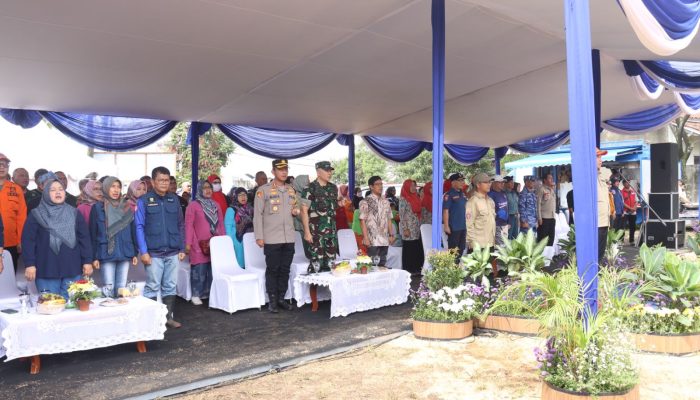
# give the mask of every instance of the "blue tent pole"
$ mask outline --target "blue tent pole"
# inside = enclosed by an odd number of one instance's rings
[[[495,152],[495,173],[496,175],[500,175],[501,173],[501,158],[498,153],[499,152]]]
[[[432,30],[432,74],[433,96],[433,125],[432,174],[433,178],[432,248],[437,249],[441,248],[442,236],[442,228],[443,166],[444,122],[444,103],[445,65],[445,0],[432,0],[431,14]]]
[[[191,197],[193,201],[196,198],[198,181],[199,171],[199,133],[194,130],[194,132],[191,125],[190,129],[191,147],[191,151],[192,155],[191,160],[192,165],[191,168],[191,177],[192,181],[191,186]]]
[[[351,199],[354,194],[355,182],[355,145],[354,136],[350,135],[348,142],[348,186],[349,190],[348,193]]]
[[[576,204],[576,247],[577,269],[584,286],[583,297],[586,304],[584,318],[596,313],[597,309],[598,236],[597,223],[597,169],[595,152],[596,138],[595,116],[589,7],[589,0],[564,0],[567,63],[568,101],[573,179],[574,184],[574,198],[579,199],[589,199]]]

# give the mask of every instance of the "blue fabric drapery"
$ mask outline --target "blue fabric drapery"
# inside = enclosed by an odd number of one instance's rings
[[[681,93],[679,96],[688,108],[690,108],[694,110],[699,110],[700,108],[700,95],[696,95],[688,94]]]
[[[531,139],[509,145],[509,147],[520,152],[530,154],[536,154],[546,152],[563,144],[569,137],[569,131],[565,131],[563,132],[555,133]]]
[[[168,133],[178,122],[165,120],[111,116],[53,112],[39,112],[43,117],[61,132],[79,142],[91,147],[107,151],[128,151],[138,149],[153,143]]]
[[[700,18],[700,3],[696,0],[642,0],[645,6],[672,40],[681,39],[691,35],[697,25]]]
[[[641,67],[637,61],[631,60],[623,60],[623,65],[625,69],[626,74],[631,77],[639,76],[648,91],[648,92],[652,93],[656,91],[660,85],[660,84],[645,71]]]
[[[687,90],[700,89],[700,63],[696,62],[674,61],[658,60],[660,61],[650,61],[639,61],[640,64],[654,75],[663,81],[666,85],[679,90]]]
[[[280,158],[291,159],[303,157],[314,153],[325,147],[338,136],[334,133],[323,132],[287,131],[231,124],[216,124],[221,131],[238,145],[256,154],[270,158]]]
[[[443,184],[442,186],[444,164],[443,155],[444,133],[445,74],[445,0],[433,0],[431,6],[432,52],[432,93],[433,127],[432,136],[434,148],[432,162],[433,192],[432,205],[433,209],[432,220],[431,240],[433,249],[440,249],[442,242],[442,213],[437,210],[442,210]]]
[[[353,135],[347,134],[339,134],[336,139],[338,143],[344,146],[348,146],[348,184],[350,191],[351,197],[354,193],[355,181],[355,139]]]
[[[192,199],[196,199],[197,189],[199,178],[199,160],[200,156],[199,143],[199,138],[204,134],[211,129],[212,123],[192,122],[188,130],[187,140],[187,144],[191,145],[191,151],[192,155],[191,162],[191,189]]]
[[[567,69],[569,122],[572,133],[571,140],[574,189],[574,197],[578,199],[589,199],[576,207],[576,248],[577,270],[583,284],[583,298],[586,304],[584,311],[584,319],[588,320],[589,316],[597,312],[598,287],[597,242],[598,237],[597,222],[597,174],[595,156],[596,124],[593,76],[592,70],[589,4],[588,0],[565,0],[566,65]]]
[[[4,119],[13,124],[22,127],[23,129],[27,129],[32,128],[39,124],[43,117],[37,111],[16,109],[0,109],[0,114]]]
[[[478,161],[486,155],[489,149],[488,147],[470,146],[464,145],[447,144],[443,146],[450,156],[456,161],[462,164],[472,164]]]
[[[608,130],[616,133],[629,134],[637,134],[658,129],[667,124],[681,114],[682,112],[676,103],[655,107],[650,109],[616,118],[605,121],[602,125]]]
[[[381,157],[394,162],[406,162],[415,158],[424,150],[432,151],[432,143],[408,139],[389,137],[367,136],[362,136],[365,143],[377,154]]]

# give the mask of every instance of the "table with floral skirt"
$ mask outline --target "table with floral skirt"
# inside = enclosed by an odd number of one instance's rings
[[[40,355],[73,352],[111,346],[126,343],[136,343],[138,352],[146,352],[145,341],[164,339],[167,310],[165,305],[141,296],[129,298],[128,304],[112,307],[99,306],[104,299],[94,299],[89,311],[83,312],[73,309],[67,309],[57,314],[51,315],[38,314],[35,308],[31,308],[28,315],[0,313],[0,357],[6,356],[5,362],[19,358],[31,358],[30,372],[34,374],[40,371]],[[14,308],[19,309],[19,301]]]
[[[294,281],[295,288],[294,293],[298,307],[311,303],[313,312],[317,310],[317,300],[331,300],[331,308],[330,317],[346,316],[352,313],[405,303],[408,299],[411,282],[411,274],[403,270],[391,269],[379,269],[365,274],[351,274],[336,276],[329,272],[307,274],[297,276]]]

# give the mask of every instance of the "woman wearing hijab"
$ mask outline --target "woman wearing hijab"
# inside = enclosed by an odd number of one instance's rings
[[[222,186],[220,177],[212,173],[207,179],[211,186],[213,191],[211,198],[218,204],[220,209],[224,213],[228,206],[228,202],[225,195],[222,191]]]
[[[421,224],[432,224],[432,201],[433,197],[432,188],[432,182],[427,182],[423,188],[423,195],[421,199]]]
[[[211,184],[207,180],[198,182],[197,193],[197,198],[188,205],[185,215],[185,251],[189,254],[191,266],[191,285],[192,295],[191,302],[195,305],[202,305],[201,298],[208,298],[212,280],[211,263],[209,248],[209,240],[214,236],[220,236],[225,234],[222,212],[218,205],[212,198],[214,192]]]
[[[402,249],[402,257],[404,269],[414,275],[420,274],[423,263],[424,254],[420,234],[420,229],[422,210],[421,200],[418,196],[416,182],[410,179],[403,182],[400,195],[399,204],[399,210],[400,218],[399,227],[403,244]]]
[[[120,289],[126,286],[129,264],[137,266],[137,248],[135,231],[134,212],[130,205],[126,196],[122,196],[122,183],[117,177],[109,176],[103,181],[103,201],[94,204],[91,211],[89,224],[94,256],[93,268],[101,270],[104,285],[112,285],[113,289],[112,297],[117,297]]]
[[[252,205],[248,203],[248,196],[245,188],[239,186],[235,191],[231,197],[231,206],[227,209],[225,217],[225,229],[226,233],[232,240],[234,244],[234,249],[238,264],[241,268],[245,268],[245,261],[242,240],[245,233],[253,232],[253,209]]]
[[[103,201],[102,182],[95,180],[89,180],[84,187],[77,201],[78,206],[77,209],[81,214],[88,225],[89,223],[90,212],[95,203]]]
[[[47,180],[39,206],[32,210],[29,214],[23,229],[22,240],[23,256],[26,267],[25,274],[28,281],[36,281],[37,290],[59,294],[68,299],[67,289],[70,283],[81,279],[81,275],[92,275],[93,254],[88,227],[83,217],[76,209],[65,203],[66,196],[65,187],[53,176]]]
[[[147,189],[146,183],[140,180],[133,180],[130,184],[127,190],[126,199],[127,197],[127,202],[131,208],[135,212],[136,210],[136,206],[139,198],[146,193]]]

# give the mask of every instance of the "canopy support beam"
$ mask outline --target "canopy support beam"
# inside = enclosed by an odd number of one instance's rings
[[[354,195],[355,181],[356,174],[355,173],[355,144],[354,135],[350,135],[348,139],[348,196],[352,199]]]
[[[445,0],[432,0],[431,14],[432,30],[432,74],[433,96],[433,140],[432,163],[433,196],[432,231],[432,249],[440,249],[442,240],[442,220],[443,172],[444,116],[444,106],[445,96],[444,92],[445,76]]]
[[[583,284],[583,298],[586,304],[584,311],[584,319],[597,312],[598,237],[597,220],[597,185],[598,175],[595,151],[597,131],[595,113],[589,6],[588,0],[564,0],[567,63],[568,101],[573,178],[575,199],[587,199],[576,203],[576,247],[577,269]]]

